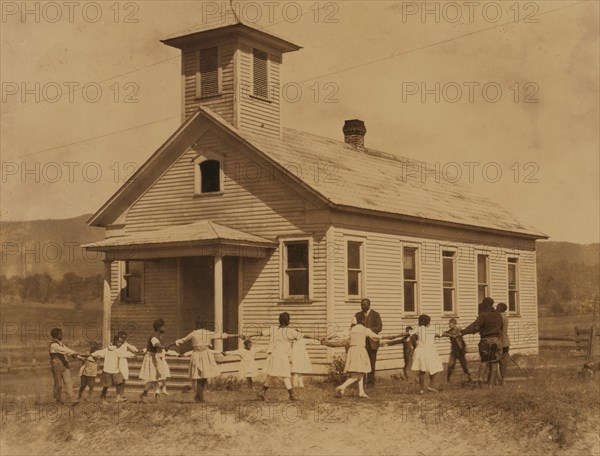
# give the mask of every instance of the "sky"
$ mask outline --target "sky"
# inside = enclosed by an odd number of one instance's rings
[[[285,88],[282,116],[284,126],[341,140],[344,120],[358,118],[366,122],[366,146],[432,164],[434,172],[419,177],[457,180],[507,208],[523,221],[549,235],[551,240],[591,243],[600,241],[599,62],[599,5],[597,1],[489,2],[385,2],[369,1],[252,2],[234,3],[240,17],[303,47],[284,56],[281,78]],[[95,212],[152,153],[174,132],[181,122],[181,84],[179,51],[158,41],[216,19],[229,2],[142,1],[138,2],[2,2],[0,74],[2,82],[1,132],[1,217],[3,221],[68,218]]]

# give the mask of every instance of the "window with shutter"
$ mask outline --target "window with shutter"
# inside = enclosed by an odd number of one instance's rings
[[[257,49],[253,49],[253,95],[259,97],[267,99],[269,98],[268,87],[268,53]]]
[[[218,94],[219,92],[219,77],[218,46],[199,50],[198,60],[199,58],[199,79],[198,83],[199,89],[197,95],[200,97],[206,97]]]

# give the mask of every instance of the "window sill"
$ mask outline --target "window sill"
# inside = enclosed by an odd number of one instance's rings
[[[271,99],[267,98],[252,94],[251,94],[248,96],[252,99],[259,100],[270,104],[274,102]]]
[[[219,98],[223,96],[223,92],[218,92],[220,93],[203,96],[199,96],[197,94],[194,98],[195,101],[205,101],[207,100]]]
[[[454,313],[444,313],[443,315],[442,313],[442,318],[446,318],[449,319],[453,318],[458,319],[458,314]]]
[[[220,192],[214,192],[198,193],[194,193],[193,197],[194,199],[199,198],[215,197],[224,195],[226,193],[222,191],[218,191]]]
[[[281,305],[289,304],[293,305],[294,304],[312,304],[316,301],[312,299],[302,298],[283,298],[285,299],[280,299],[277,303]]]
[[[365,299],[366,298],[358,297],[347,297],[344,302],[347,303],[358,303],[360,304],[363,299]]]
[[[135,305],[133,306],[144,305],[145,303],[145,301],[136,301],[122,300],[118,303],[125,305]]]

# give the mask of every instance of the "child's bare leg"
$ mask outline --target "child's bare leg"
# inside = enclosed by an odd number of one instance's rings
[[[428,391],[433,392],[437,392],[438,390],[433,386],[434,384],[437,373],[435,374],[430,374],[429,381],[429,385],[427,388]]]
[[[336,388],[336,392],[337,390],[343,394],[346,388],[353,383],[359,380],[360,378],[362,381],[363,375],[361,374],[352,374],[350,378],[349,378],[343,383]]]
[[[101,392],[101,399],[104,403],[106,401],[106,397],[108,389],[108,387],[103,387],[103,388]]]
[[[422,394],[424,393],[425,387],[425,372],[423,371],[419,371],[419,381],[420,389],[419,393]]]
[[[359,397],[366,398],[368,397],[365,392],[364,389],[364,377],[361,375],[358,379],[358,385],[359,393]]]
[[[292,376],[292,383],[293,387],[298,387],[298,382],[299,374],[295,373],[293,373]]]

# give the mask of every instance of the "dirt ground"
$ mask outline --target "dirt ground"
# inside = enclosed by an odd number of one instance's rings
[[[568,353],[558,354],[553,352],[544,356],[520,359],[526,373],[522,374],[514,367],[511,371],[512,379],[503,387],[481,388],[464,381],[463,373],[457,373],[452,384],[441,384],[442,392],[418,396],[416,385],[401,380],[385,379],[369,390],[370,399],[359,399],[353,386],[342,400],[333,398],[333,384],[307,380],[307,387],[299,391],[300,402],[288,402],[285,390],[278,388],[269,390],[267,402],[255,401],[256,388],[251,392],[243,387],[228,390],[212,386],[207,395],[208,404],[193,404],[191,393],[163,397],[156,403],[140,403],[133,393],[126,404],[101,405],[96,397],[73,408],[56,406],[51,402],[4,393],[0,451],[1,455],[62,454],[185,455],[189,454],[248,455],[279,454],[320,455],[324,454],[441,455],[510,455],[514,454],[567,455],[600,455],[599,424],[597,418],[600,411],[600,381],[577,375],[578,359]],[[13,382],[12,388],[22,389],[24,382]]]

